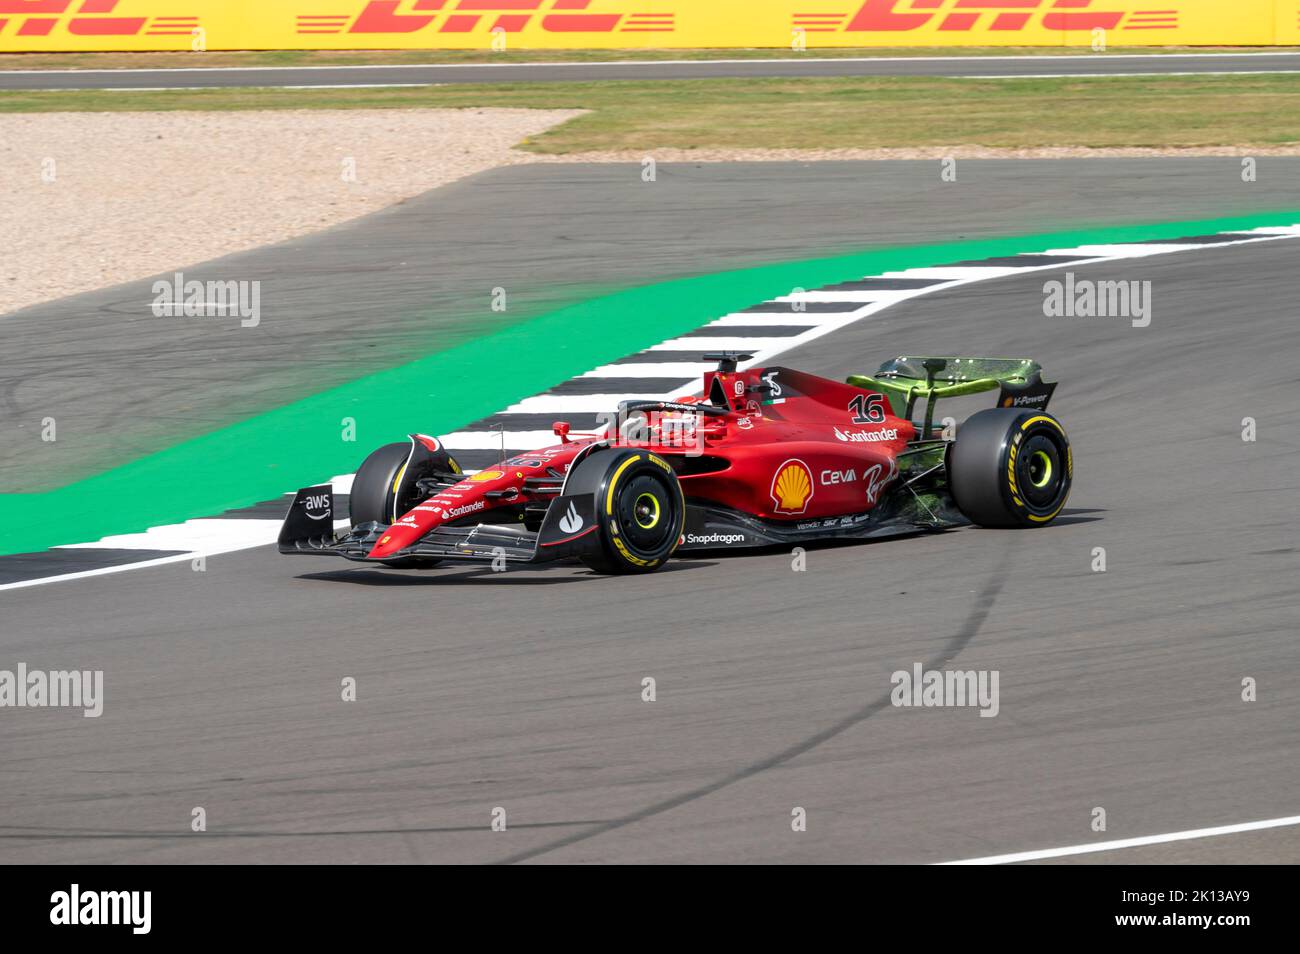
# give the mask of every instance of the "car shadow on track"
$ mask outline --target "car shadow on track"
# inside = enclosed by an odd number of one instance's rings
[[[432,568],[425,570],[401,570],[393,568],[367,568],[349,569],[297,575],[297,579],[304,580],[351,583],[368,586],[415,586],[463,584],[536,585],[549,585],[607,579],[606,575],[596,573],[576,564],[562,564],[549,568],[544,566],[532,567],[532,572],[539,575],[520,575],[521,569],[502,572],[492,571],[489,567],[477,566],[452,570],[451,568]],[[682,559],[668,562],[655,575],[715,566],[712,561]]]
[[[367,586],[415,586],[469,584],[494,584],[518,586],[575,583],[600,579],[605,577],[574,563],[567,563],[518,567],[504,572],[493,571],[489,566],[436,567],[423,570],[414,570],[369,566],[297,575],[300,580],[350,583]],[[711,552],[708,560],[683,558],[674,559],[658,570],[658,574],[718,566],[721,562],[787,551],[784,545]],[[960,531],[967,527],[959,527],[948,530],[927,530],[918,528],[916,532],[875,539],[847,538],[811,540],[798,545],[810,551],[859,547],[865,544],[894,543],[908,539]],[[1107,511],[1100,508],[1066,508],[1054,521],[1054,526],[1100,521]]]
[[[1051,523],[1055,525],[1067,525],[1093,522],[1105,519],[1100,516],[1089,516],[1096,514],[1104,514],[1108,512],[1103,508],[1067,508]]]

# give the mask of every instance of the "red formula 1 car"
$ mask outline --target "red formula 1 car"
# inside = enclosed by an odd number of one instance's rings
[[[702,396],[677,402],[629,401],[612,410],[604,434],[570,434],[567,423],[555,422],[557,443],[467,476],[438,439],[418,434],[375,450],[356,472],[349,499],[351,530],[335,533],[332,486],[304,487],[293,500],[279,537],[280,552],[329,554],[360,562],[402,567],[425,567],[448,561],[492,563],[496,569],[575,558],[602,574],[655,571],[677,552],[793,545],[828,538],[871,538],[972,523],[993,527],[1042,527],[1060,514],[1072,484],[1072,456],[1064,428],[1045,410],[1055,385],[1042,383],[1040,366],[1027,359],[898,357],[870,376],[852,375],[846,384],[781,367],[736,369],[749,355],[723,353],[703,356],[718,366],[704,375]],[[999,388],[998,406],[968,416],[951,441],[933,424],[936,401]]]

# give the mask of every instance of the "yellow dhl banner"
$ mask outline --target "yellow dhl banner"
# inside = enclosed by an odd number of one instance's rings
[[[1287,45],[1300,43],[1300,0],[791,0],[0,0],[0,51],[323,49],[793,48],[884,46],[1090,45],[1103,38],[1106,45]]]

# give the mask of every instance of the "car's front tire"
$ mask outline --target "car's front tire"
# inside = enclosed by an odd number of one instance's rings
[[[951,494],[962,513],[975,524],[987,527],[1014,528],[1046,526],[1060,514],[1072,486],[1072,453],[1069,440],[1059,420],[1045,412],[996,407],[975,413],[962,424],[948,452],[947,467]]]
[[[349,511],[352,527],[367,522],[376,522],[387,526],[392,524],[400,514],[394,512],[394,487],[410,453],[410,442],[395,442],[380,447],[367,456],[355,474],[349,497]]]
[[[565,487],[566,495],[590,493],[594,496],[597,530],[594,539],[580,558],[589,568],[604,574],[649,573],[662,567],[679,543],[685,520],[685,502],[679,481],[670,464],[661,457],[643,450],[618,449],[593,453],[580,461],[568,478]]]
[[[373,522],[388,526],[418,502],[413,495],[407,494],[407,499],[398,499],[398,488],[402,485],[403,471],[411,452],[411,442],[396,442],[379,447],[367,457],[355,474],[349,497],[349,515],[352,528],[364,523]],[[396,568],[428,568],[438,564],[440,560],[424,557],[404,557],[382,561],[385,565]]]

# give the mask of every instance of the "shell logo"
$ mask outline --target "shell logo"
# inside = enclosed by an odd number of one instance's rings
[[[775,513],[802,514],[813,497],[813,476],[809,467],[802,460],[792,459],[782,464],[777,470],[772,483],[771,494]]]

